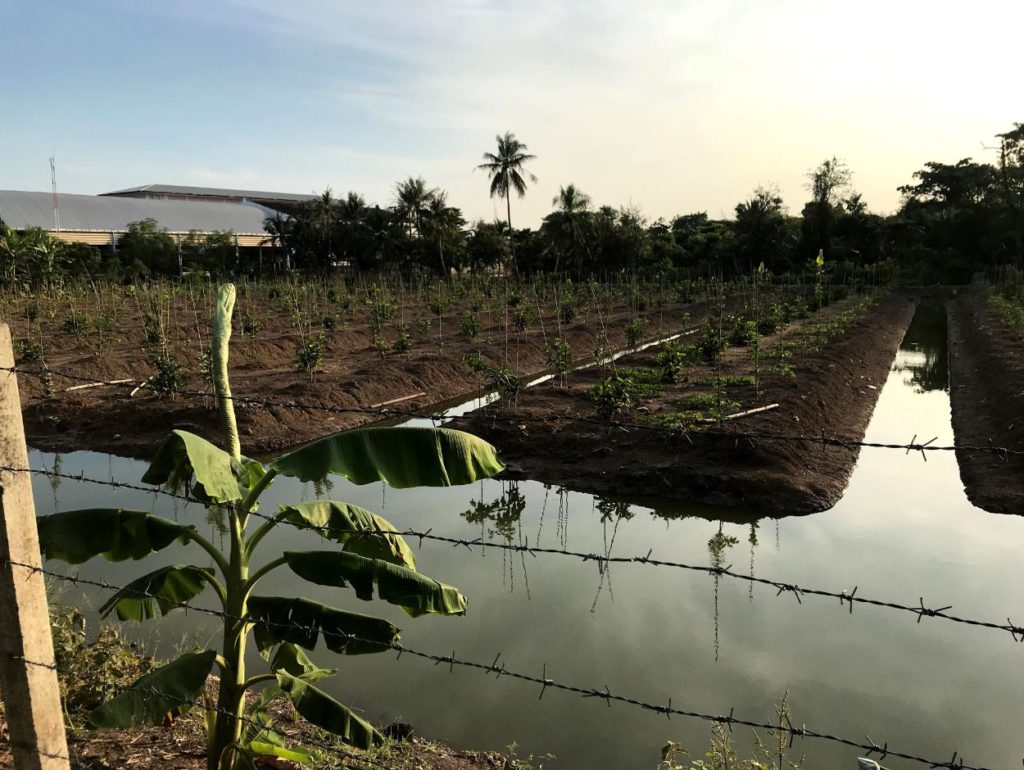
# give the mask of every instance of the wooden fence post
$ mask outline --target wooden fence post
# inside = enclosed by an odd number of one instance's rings
[[[15,768],[19,770],[68,770],[70,766],[57,675],[53,667],[54,657],[47,600],[43,574],[32,568],[42,568],[30,474],[0,470],[0,683]],[[0,467],[29,468],[16,374],[0,370]],[[0,367],[14,367],[12,343],[9,327],[0,323]],[[44,664],[31,666],[26,661]]]

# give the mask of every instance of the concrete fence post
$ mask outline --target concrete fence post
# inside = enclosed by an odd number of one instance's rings
[[[55,667],[49,614],[43,575],[37,569],[42,567],[30,477],[29,473],[0,470],[0,685],[15,768],[19,770],[70,770],[59,687]],[[0,370],[0,467],[28,468],[28,460],[16,374]],[[0,323],[0,367],[12,367],[14,363],[11,335],[8,325]]]

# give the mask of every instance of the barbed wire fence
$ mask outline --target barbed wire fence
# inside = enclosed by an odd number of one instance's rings
[[[916,605],[858,595],[858,586],[838,591],[813,587],[734,571],[730,565],[716,567],[655,558],[652,550],[642,555],[614,556],[610,554],[490,540],[479,537],[470,538],[435,533],[432,528],[425,530],[408,528],[387,532],[359,532],[296,522],[263,513],[257,510],[249,513],[252,517],[301,530],[309,531],[325,536],[336,534],[351,538],[375,538],[385,540],[397,537],[448,544],[454,547],[493,549],[531,556],[562,556],[585,563],[592,562],[601,567],[613,564],[648,566],[676,569],[729,578],[774,589],[777,596],[792,595],[801,606],[805,596],[834,599],[852,615],[855,604],[900,611],[915,616],[918,623],[924,618],[934,618],[973,627],[1009,633],[1014,642],[1024,642],[1024,625],[1017,625],[1008,616],[1005,624],[951,614],[952,605],[926,606],[922,595]],[[226,504],[212,503],[157,487],[147,487],[131,483],[89,477],[82,473],[78,474],[59,472],[46,469],[22,468],[0,465],[1,472],[24,473],[146,493],[206,507],[227,508]]]
[[[544,663],[540,676],[508,668],[499,651],[490,664],[461,658],[454,651],[450,654],[437,654],[416,649],[396,641],[389,642],[361,637],[355,634],[292,622],[282,623],[266,618],[244,617],[221,611],[195,605],[187,601],[167,603],[171,606],[235,622],[263,624],[333,638],[342,642],[341,651],[349,644],[360,644],[395,651],[399,660],[405,655],[431,662],[434,666],[446,666],[451,674],[456,667],[466,668],[539,686],[538,699],[542,699],[549,689],[570,693],[584,698],[604,700],[609,707],[614,703],[629,705],[669,718],[679,716],[725,725],[731,729],[736,726],[777,732],[788,736],[790,747],[797,738],[819,739],[857,749],[880,759],[896,758],[923,764],[931,768],[946,768],[950,770],[992,770],[985,767],[968,764],[956,751],[949,760],[938,760],[890,747],[888,742],[880,744],[867,736],[861,741],[810,728],[805,724],[795,725],[789,717],[777,724],[736,716],[734,708],[727,714],[713,714],[675,706],[671,697],[664,705],[612,692],[608,686],[588,687],[561,682],[548,676],[548,666]],[[157,599],[157,595],[141,589],[65,574],[28,564],[6,560],[7,564],[34,573],[39,573],[54,579],[144,598]],[[154,688],[130,686],[123,690],[148,689],[153,694],[195,706],[203,704],[159,691]],[[38,665],[56,669],[54,664],[24,660],[25,665]]]

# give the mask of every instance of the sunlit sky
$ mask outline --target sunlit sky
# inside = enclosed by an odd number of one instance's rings
[[[498,132],[513,131],[539,158],[529,166],[539,179],[512,209],[515,225],[536,225],[563,184],[573,182],[598,204],[633,205],[651,219],[696,211],[724,217],[758,185],[777,185],[791,213],[800,213],[807,170],[832,154],[846,160],[870,208],[887,213],[900,203],[897,188],[928,160],[992,159],[993,136],[1024,119],[1019,36],[1024,26],[1024,1],[860,0],[614,0],[408,0],[88,0],[0,0],[0,71],[4,72],[0,120],[0,189],[49,190],[49,156],[56,151],[58,183],[62,192],[95,193],[148,183],[209,185],[300,192],[357,190],[376,203],[389,204],[395,182],[412,174],[446,190],[469,219],[504,214],[503,203],[488,198],[486,175],[473,169]]]

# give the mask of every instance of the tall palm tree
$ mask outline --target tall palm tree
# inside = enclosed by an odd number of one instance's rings
[[[435,191],[427,187],[425,180],[421,177],[409,178],[396,184],[395,189],[396,202],[395,207],[396,213],[406,224],[410,231],[415,231],[417,237],[422,236],[422,222],[429,201]]]
[[[510,191],[515,190],[521,199],[526,193],[526,185],[523,174],[534,184],[538,179],[531,173],[525,171],[525,164],[529,161],[534,160],[537,156],[526,153],[527,146],[516,139],[513,133],[507,131],[504,136],[496,136],[498,153],[483,153],[484,162],[477,167],[488,172],[491,180],[490,197],[502,197],[506,199],[510,245],[514,268],[518,275],[518,267],[515,254],[510,204]]]
[[[586,237],[590,228],[591,213],[589,209],[591,199],[572,184],[560,188],[560,193],[551,201],[556,210],[545,217],[541,229],[561,254],[572,259],[577,269],[577,273],[581,275],[583,256],[586,246]]]
[[[448,278],[448,271],[444,255],[444,242],[458,232],[466,224],[458,207],[449,206],[447,200],[447,192],[442,190],[434,190],[430,197],[425,210],[427,228],[432,234],[437,246],[441,270],[444,276]]]

